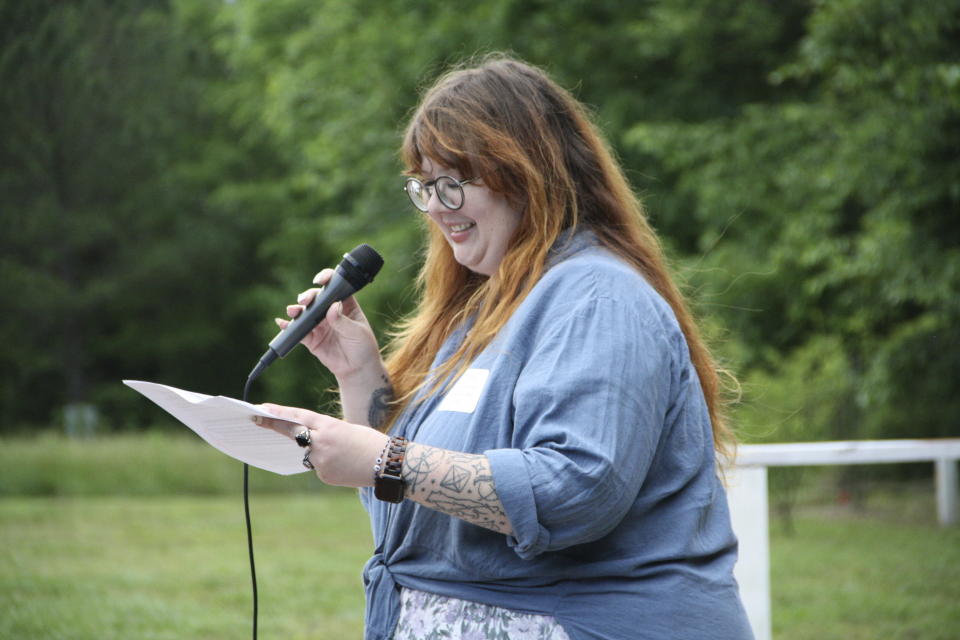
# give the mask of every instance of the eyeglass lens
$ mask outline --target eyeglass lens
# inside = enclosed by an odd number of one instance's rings
[[[442,204],[449,209],[459,209],[463,203],[463,190],[458,182],[447,176],[441,176],[436,180],[425,183],[413,178],[408,179],[406,183],[406,191],[415,207],[424,212],[428,210],[428,206],[432,191],[435,189]]]

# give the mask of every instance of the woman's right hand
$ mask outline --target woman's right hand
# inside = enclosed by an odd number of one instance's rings
[[[354,297],[352,296],[330,306],[325,321],[320,323],[301,341],[315,357],[341,381],[362,374],[365,370],[379,375],[383,367],[377,342],[370,325]],[[314,299],[320,288],[311,288],[298,295],[297,304],[286,306],[286,313],[291,318],[296,318]],[[326,285],[334,273],[334,269],[325,269],[316,275],[313,282],[321,286]],[[287,327],[290,321],[276,317],[275,321],[282,330]]]

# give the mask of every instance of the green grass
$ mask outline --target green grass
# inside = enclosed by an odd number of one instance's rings
[[[87,439],[72,439],[51,432],[32,438],[0,438],[0,496],[162,496],[195,494],[210,495],[235,495],[242,482],[242,464],[215,449],[185,428],[173,433],[158,431],[112,435]],[[251,493],[316,492],[318,484],[311,472],[284,477],[251,467],[250,472]]]
[[[250,636],[251,598],[238,464],[195,438],[155,434],[76,441],[55,438],[0,440],[0,639],[40,638],[103,639],[241,638]],[[775,518],[771,527],[773,626],[776,640],[839,639],[958,639],[960,631],[960,527],[940,529],[933,519],[932,487],[925,485],[871,496],[862,512],[805,505],[797,513],[794,536],[785,536]],[[367,520],[354,491],[324,488],[309,474],[287,478],[254,470],[252,477],[252,513],[260,594],[260,638],[359,638],[362,630],[363,601],[360,571],[372,548]]]
[[[835,638],[847,640],[920,640],[957,640],[960,636],[960,528],[941,529],[934,524],[897,523],[860,516],[833,515],[797,518],[795,535],[785,537],[774,525],[771,530],[771,587],[774,638],[796,640]]]
[[[144,498],[142,497],[0,498],[0,638],[236,638],[249,636],[251,602],[241,499],[236,497],[204,496]],[[778,639],[954,639],[960,636],[960,532],[927,525],[896,524],[860,518],[798,518],[796,535],[787,538],[772,528],[772,582],[774,637]],[[260,591],[260,634],[262,638],[357,638],[361,635],[363,603],[359,572],[372,547],[366,518],[353,492],[340,490],[308,495],[267,495],[254,498],[252,506]]]
[[[249,638],[252,602],[241,498],[235,497],[130,498],[126,497],[0,498],[0,638],[140,639]],[[260,597],[260,638],[359,638],[362,632],[363,601],[360,571],[371,550],[369,526],[353,491],[330,491],[315,495],[274,495],[257,498],[251,503]]]

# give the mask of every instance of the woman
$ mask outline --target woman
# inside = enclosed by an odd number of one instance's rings
[[[535,67],[497,55],[476,66],[445,74],[425,95],[407,128],[401,152],[408,172],[407,195],[429,220],[429,240],[418,309],[400,328],[382,361],[376,340],[355,299],[346,300],[303,342],[339,380],[343,420],[299,409],[266,405],[284,420],[263,423],[310,446],[306,460],[325,483],[358,487],[372,521],[376,551],[363,572],[367,596],[366,638],[751,638],[732,572],[737,550],[715,457],[733,444],[721,415],[716,369],[666,268],[661,249],[621,171],[577,101]],[[316,293],[311,289],[287,310],[293,318]],[[329,279],[330,270],[318,274],[318,285]]]

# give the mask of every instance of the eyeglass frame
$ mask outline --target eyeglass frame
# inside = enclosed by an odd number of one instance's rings
[[[472,183],[480,179],[479,177],[463,180],[457,180],[451,176],[441,175],[434,179],[425,182],[413,177],[408,177],[404,183],[403,189],[410,201],[418,211],[425,213],[429,210],[428,205],[423,205],[427,208],[421,208],[414,199],[407,187],[411,182],[419,183],[423,189],[433,189],[438,181],[445,178],[449,180],[460,190],[462,197],[459,205],[455,207],[447,203],[439,192],[437,192],[438,198],[445,207],[450,210],[459,210],[463,206],[465,199],[465,194],[463,190],[463,185]]]

